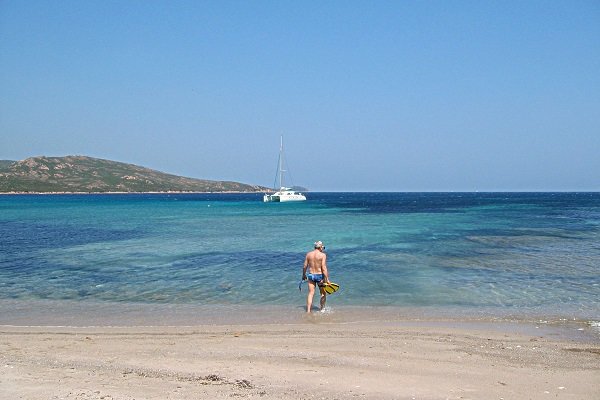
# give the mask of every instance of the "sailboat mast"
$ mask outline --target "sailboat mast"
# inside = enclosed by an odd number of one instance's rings
[[[284,164],[283,159],[283,137],[281,134],[280,141],[280,154],[279,158],[280,162],[279,168],[280,178],[279,183],[280,181],[280,188],[283,188],[284,186],[283,175],[284,170],[283,168]]]

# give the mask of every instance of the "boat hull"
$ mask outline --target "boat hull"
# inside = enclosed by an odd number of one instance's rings
[[[289,191],[290,192],[277,192],[271,195],[265,194],[263,198],[263,202],[292,202],[305,201],[306,197],[303,194]]]

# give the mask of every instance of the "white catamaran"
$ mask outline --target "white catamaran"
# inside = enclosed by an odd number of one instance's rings
[[[279,190],[272,194],[265,194],[263,198],[263,202],[281,202],[304,201],[306,200],[306,196],[301,193],[297,192],[290,188],[284,186],[284,172],[286,172],[284,168],[283,138],[283,137],[281,137],[281,141],[280,148],[278,164],[274,187],[277,187],[277,180],[279,180]]]

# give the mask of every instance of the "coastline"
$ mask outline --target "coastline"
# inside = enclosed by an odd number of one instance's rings
[[[0,195],[104,195],[102,194],[110,195],[115,194],[119,195],[130,194],[247,194],[264,193],[265,189],[261,191],[226,191],[210,192],[188,191],[150,191],[138,192],[126,191],[120,192],[116,191],[104,192],[0,192]]]
[[[20,299],[0,299],[0,326],[45,327],[71,327],[75,328],[98,327],[178,327],[213,325],[280,325],[306,323],[305,306],[301,298],[297,303],[277,305],[259,304],[212,304],[117,302],[97,301]],[[317,323],[349,324],[356,323],[415,325],[419,324],[445,325],[457,327],[488,326],[493,330],[505,326],[519,327],[522,333],[537,334],[542,331],[571,340],[600,343],[600,321],[596,318],[563,314],[552,311],[521,312],[511,309],[434,307],[340,305],[332,303],[321,313],[314,304],[311,317]]]
[[[96,327],[0,326],[0,353],[3,375],[0,379],[0,399],[115,399],[220,398],[299,399],[320,398],[351,399],[503,399],[517,398],[540,399],[554,398],[567,399],[597,398],[600,394],[600,342],[582,342],[542,332],[525,333],[514,325],[436,323],[432,321],[338,322],[314,314],[294,323],[222,324],[186,326],[102,326]]]
[[[4,192],[0,192],[0,195],[89,195],[116,194],[122,195],[125,194],[252,194],[268,192],[273,192],[275,189],[268,189],[251,191],[161,191],[139,191],[141,192],[129,191],[89,192],[90,191],[74,192],[67,191],[55,192],[24,192],[18,191]],[[460,191],[451,193],[486,194],[502,193],[511,194],[524,194],[528,193],[535,194],[543,193],[578,194],[595,194],[600,193],[600,191],[596,190],[564,191],[553,190],[551,191],[486,191],[482,192],[476,191],[468,191],[464,192]],[[324,193],[399,193],[416,194],[420,193],[437,194],[450,193],[441,191],[429,191],[425,192],[417,191],[397,191],[387,192],[355,191],[351,192],[337,191],[332,192],[320,192]],[[303,192],[311,192],[304,189]]]

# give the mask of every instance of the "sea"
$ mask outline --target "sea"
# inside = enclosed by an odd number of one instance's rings
[[[307,286],[300,284],[304,257],[318,239],[325,243],[331,280],[342,288],[328,298],[324,314],[333,322],[373,318],[519,320],[574,324],[580,329],[600,331],[600,193],[308,193],[306,202],[284,203],[262,203],[262,194],[40,194],[0,196],[0,325],[142,325],[218,323],[293,322],[304,317]]]

